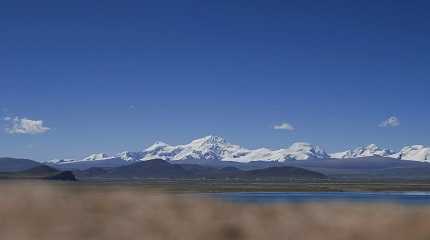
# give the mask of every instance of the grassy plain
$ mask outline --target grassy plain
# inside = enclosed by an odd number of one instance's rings
[[[421,206],[406,206],[391,204],[364,204],[340,203],[255,205],[249,204],[237,204],[213,200],[189,197],[178,196],[177,192],[255,191],[287,191],[387,190],[389,185],[392,190],[420,189],[424,190],[429,188],[427,183],[406,184],[399,187],[385,183],[374,184],[366,183],[300,183],[238,183],[234,184],[220,183],[172,182],[160,181],[133,183],[82,182],[70,183],[39,181],[6,181],[0,182],[0,239],[15,240],[116,240],[120,239],[179,240],[203,239],[208,240],[258,239],[331,240],[366,240],[381,239],[402,240],[406,239],[425,240],[430,239],[428,224],[430,220],[430,208]]]
[[[211,240],[234,239],[287,239],[302,240],[315,239],[346,240],[350,239],[365,240],[381,239],[402,240],[406,239],[425,240],[430,239],[430,230],[427,225],[430,220],[430,207],[424,207],[383,204],[370,205],[346,203],[254,205],[250,204],[235,204],[212,200],[189,197],[180,197],[176,194],[170,194],[165,191],[160,192],[160,186],[154,183],[147,188],[145,184],[107,183],[62,183],[2,181],[0,185],[0,239],[15,240],[72,240],[83,239],[87,240],[148,239],[154,240],[163,239],[187,240],[202,239]],[[233,188],[222,185],[211,187],[195,184],[190,187],[193,191],[208,190],[230,190],[243,189],[244,185],[238,185]],[[168,191],[181,191],[184,184],[168,186]],[[281,185],[269,188],[278,191],[284,189],[296,189],[288,185]],[[267,185],[252,185],[246,189],[258,190]],[[362,187],[354,185],[354,190]]]

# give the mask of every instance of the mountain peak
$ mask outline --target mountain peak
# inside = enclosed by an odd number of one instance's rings
[[[158,141],[156,142],[145,150],[146,151],[152,151],[166,147],[170,146],[168,144],[161,141]]]
[[[143,156],[142,152],[132,152],[126,151],[117,155],[117,157],[123,160],[128,161],[138,161],[142,159],[143,157]]]
[[[374,150],[379,149],[379,148],[380,147],[375,144],[370,144],[364,148],[369,149],[376,149]]]
[[[329,158],[345,159],[356,158],[364,158],[376,156],[404,160],[408,160],[430,162],[430,147],[419,145],[406,146],[400,152],[396,153],[390,150],[381,148],[375,144],[373,144],[334,154],[328,155],[321,147],[305,142],[297,142],[286,148],[276,150],[272,150],[268,148],[249,149],[227,142],[223,137],[212,135],[194,140],[187,144],[174,146],[158,141],[144,151],[132,152],[123,152],[111,157],[109,155],[102,153],[93,154],[81,160],[66,159],[49,161],[48,164],[63,165],[73,164],[85,166],[106,166],[110,167],[116,164],[117,166],[127,165],[134,162],[146,161],[155,159],[159,159],[169,161],[183,161],[195,163],[204,163],[210,161],[229,161],[245,163],[255,161],[274,161],[283,162],[291,160],[321,160]]]
[[[407,146],[402,149],[410,149],[417,150],[421,150],[425,148],[425,146],[421,145],[414,145],[410,146]]]
[[[325,159],[329,157],[323,149],[318,146],[313,145],[309,143],[299,142],[292,144],[288,149],[272,150],[267,148],[263,148],[252,150],[236,145],[230,143],[220,136],[210,135],[205,137],[193,140],[190,144],[172,146],[160,141],[155,143],[143,151],[139,152],[122,152],[114,157],[110,157],[106,154],[101,153],[92,155],[82,160],[72,161],[70,163],[76,162],[100,160],[123,160],[128,162],[145,161],[155,159],[160,159],[170,161],[179,161],[183,160],[194,161],[234,161],[239,162],[262,161],[278,161],[295,160],[318,159]]]
[[[394,158],[405,160],[425,161],[430,161],[430,147],[426,147],[422,145],[413,145],[411,146],[407,146],[403,148],[402,149],[399,153],[391,155]]]
[[[295,142],[297,143],[293,143],[288,149],[295,150],[310,149],[319,147],[306,142]]]
[[[377,156],[384,157],[388,157],[393,154],[394,154],[394,151],[387,149],[382,148],[378,146],[375,144],[371,144],[364,147],[360,147],[353,149],[355,150],[350,150],[342,152],[331,154],[331,158],[344,159],[354,158],[369,157]]]
[[[193,140],[191,144],[226,144],[226,140],[223,138],[219,136],[212,135],[208,135],[208,136],[194,140]]]
[[[304,142],[295,142],[297,143],[293,143],[288,149],[285,150],[288,152],[290,158],[298,160],[315,159],[322,159],[329,158],[329,155],[320,147],[319,146]]]

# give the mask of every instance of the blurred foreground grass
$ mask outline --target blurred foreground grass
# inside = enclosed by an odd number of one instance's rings
[[[376,205],[360,205],[348,203],[315,204],[245,205],[182,197],[173,194],[139,191],[134,188],[82,187],[78,185],[37,183],[12,183],[0,183],[0,240],[95,240],[146,239],[151,240],[166,239],[185,240],[202,239],[207,240],[238,239],[267,239],[318,240],[379,239],[402,240],[409,239],[426,240],[430,239],[430,208],[380,204]]]

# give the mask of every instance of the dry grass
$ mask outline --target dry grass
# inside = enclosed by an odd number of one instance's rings
[[[430,208],[403,207],[394,205],[362,205],[340,204],[304,205],[277,205],[263,206],[230,204],[221,202],[179,197],[173,195],[148,193],[138,191],[122,190],[90,189],[80,190],[44,185],[19,185],[1,184],[0,189],[0,240],[96,240],[145,239],[154,240],[163,239],[185,240],[202,239],[207,240],[238,239],[266,239],[319,240],[378,239],[403,240],[407,239],[420,240],[430,240]]]

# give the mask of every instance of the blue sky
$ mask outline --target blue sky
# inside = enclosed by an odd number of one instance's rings
[[[141,150],[159,139],[172,144],[186,143],[195,138],[210,134],[223,136],[229,141],[250,148],[262,147],[281,148],[299,140],[314,143],[332,152],[372,143],[397,149],[404,145],[419,144],[430,145],[430,113],[429,109],[430,77],[430,4],[426,1],[133,1],[57,1],[35,1],[16,0],[2,2],[0,13],[0,105],[3,123],[0,135],[0,156],[30,157],[39,160],[68,157],[80,157],[93,152],[114,153],[125,150]],[[399,124],[380,127],[380,123],[392,116],[397,117]],[[294,131],[273,128],[286,122],[294,127]],[[29,120],[30,127],[21,125],[23,119]]]

